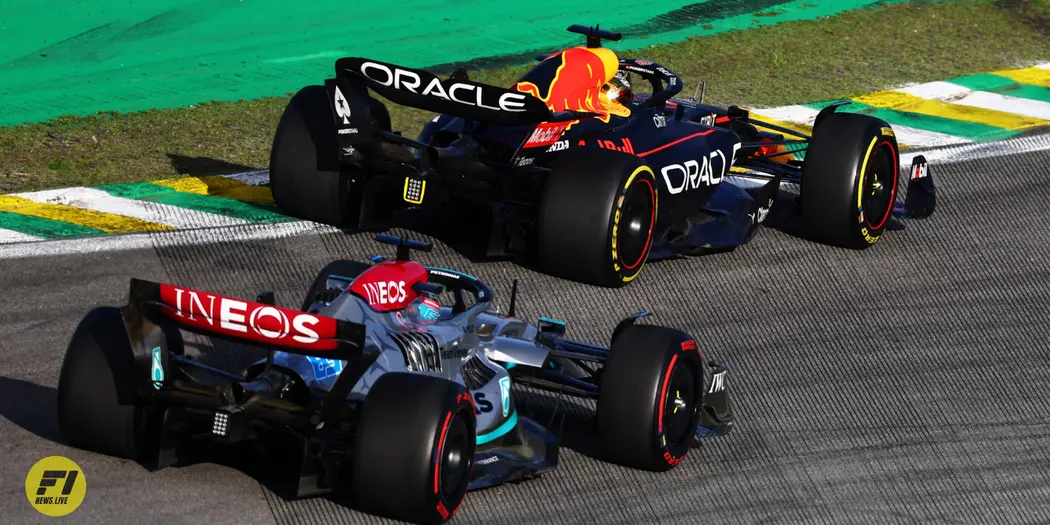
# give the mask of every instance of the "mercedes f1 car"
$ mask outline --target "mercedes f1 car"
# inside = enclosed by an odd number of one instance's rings
[[[488,227],[483,231],[488,256],[536,255],[541,269],[555,276],[611,287],[622,286],[636,278],[647,260],[731,249],[752,239],[786,182],[800,186],[795,208],[810,239],[840,247],[865,248],[879,241],[889,226],[904,228],[898,218],[927,218],[935,208],[935,189],[924,158],[916,156],[910,175],[902,177],[896,136],[890,124],[869,115],[834,113],[844,102],[830,105],[817,115],[811,135],[755,119],[737,105],[723,108],[676,97],[683,88],[682,79],[664,66],[644,59],[626,59],[601,46],[601,39],[620,40],[620,34],[574,24],[568,31],[585,34],[588,43],[546,56],[508,89],[471,81],[461,68],[444,80],[428,72],[354,56],[335,61],[336,77],[300,90],[289,102],[275,132],[270,161],[270,183],[276,204],[289,215],[335,225],[378,230],[395,225],[398,210],[454,205]],[[415,141],[392,131],[388,109],[372,92],[393,103],[438,113]],[[630,75],[638,75],[651,86],[651,94],[632,94]],[[910,181],[905,201],[899,204],[901,178]]]
[[[72,446],[135,460],[154,470],[194,456],[201,442],[219,446],[292,444],[294,450],[280,449],[270,455],[299,457],[296,496],[343,494],[365,511],[406,521],[443,522],[453,517],[468,491],[532,477],[556,467],[560,440],[553,431],[520,413],[513,383],[597,401],[592,427],[609,461],[634,468],[665,472],[679,464],[698,439],[726,435],[734,423],[724,365],[704,361],[696,341],[683,331],[635,322],[646,313],[630,316],[616,325],[607,348],[566,339],[564,323],[542,318],[537,325],[513,317],[517,283],[513,290],[507,315],[493,309],[493,293],[482,280],[448,269],[425,266],[410,259],[410,249],[429,251],[430,244],[382,235],[376,239],[398,246],[395,259],[374,258],[370,264],[338,259],[321,270],[298,310],[276,306],[272,291],[247,301],[173,285],[132,279],[127,306],[95,308],[82,319],[67,348],[58,386],[58,418],[61,432]],[[185,350],[184,331],[267,350],[266,356],[235,375]]]

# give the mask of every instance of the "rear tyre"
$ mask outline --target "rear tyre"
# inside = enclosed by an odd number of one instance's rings
[[[891,217],[896,200],[900,163],[898,145],[891,127],[885,122],[867,115],[842,113],[828,115],[815,130],[807,150],[802,172],[800,189],[802,218],[808,237],[818,242],[844,248],[864,249],[879,241]]]
[[[85,450],[128,459],[140,459],[153,433],[147,431],[151,421],[145,408],[137,404],[133,352],[119,308],[101,307],[92,310],[84,317],[76,329],[67,348],[59,378],[57,411],[60,432],[70,445]]]
[[[336,260],[327,264],[318,274],[308,290],[300,311],[306,312],[313,303],[317,301],[329,302],[335,298],[322,296],[322,294],[335,292],[328,292],[327,281],[328,277],[334,275],[352,279],[358,276],[371,266],[368,264],[350,260]]]
[[[556,161],[547,180],[539,212],[538,231],[538,254],[541,267],[547,273],[575,281],[607,287],[622,287],[634,280],[640,273],[649,254],[657,213],[657,190],[653,171],[637,157],[587,149],[574,149],[566,152]]]
[[[684,459],[693,441],[700,416],[703,396],[702,362],[695,343],[688,334],[670,328],[647,325],[634,325],[625,329],[613,342],[602,372],[597,409],[597,421],[599,437],[606,455],[610,461],[627,467],[660,472],[672,469]]]
[[[351,176],[340,164],[335,122],[325,86],[314,85],[303,88],[293,96],[281,117],[273,141],[269,167],[271,190],[276,204],[284,212],[299,218],[336,226],[355,226],[349,222],[360,209],[361,193],[352,191]]]
[[[476,440],[476,420],[472,398],[464,387],[448,380],[409,373],[387,373],[378,379],[368,393],[363,406],[354,447],[352,481],[356,500],[363,509],[385,517],[418,523],[442,523],[452,518],[464,499],[472,474]]]

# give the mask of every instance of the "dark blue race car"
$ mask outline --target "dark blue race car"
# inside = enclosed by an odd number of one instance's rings
[[[889,227],[903,227],[895,218],[927,218],[935,208],[935,189],[924,158],[918,155],[909,174],[901,174],[897,140],[890,124],[868,115],[835,113],[840,104],[829,106],[816,119],[812,136],[751,118],[748,111],[735,106],[724,108],[676,97],[683,88],[682,79],[662,65],[641,59],[626,59],[601,46],[601,39],[620,40],[620,34],[576,25],[568,29],[587,36],[587,44],[547,55],[508,89],[471,81],[461,68],[444,80],[428,72],[354,56],[337,60],[335,78],[300,90],[290,101],[277,128],[270,160],[271,184],[276,205],[292,216],[350,228],[381,229],[399,225],[402,210],[439,208],[463,211],[472,224],[487,225],[480,231],[487,256],[531,255],[548,274],[614,288],[635,280],[647,260],[727,250],[749,241],[780,197],[784,183],[799,185],[794,209],[807,238],[834,246],[862,249],[877,243]],[[387,107],[374,94],[393,103],[439,113],[415,140],[392,131]],[[652,89],[636,95],[637,76]],[[902,203],[902,177],[911,181]]]

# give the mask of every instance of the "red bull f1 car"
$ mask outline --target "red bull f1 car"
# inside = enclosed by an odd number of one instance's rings
[[[917,155],[910,173],[902,174],[896,136],[890,124],[868,115],[835,112],[847,101],[828,106],[817,116],[811,136],[755,118],[738,106],[718,107],[675,96],[684,88],[680,77],[665,67],[644,59],[620,58],[600,41],[621,39],[618,33],[575,25],[568,30],[585,35],[588,43],[545,56],[508,89],[471,81],[461,68],[444,79],[428,72],[354,56],[335,61],[336,77],[298,91],[284,111],[274,138],[270,162],[270,182],[276,204],[289,215],[330,224],[364,229],[396,227],[400,211],[438,208],[468,210],[473,224],[482,223],[487,256],[533,255],[542,270],[560,277],[610,287],[623,286],[636,278],[647,260],[728,250],[750,241],[787,184],[799,186],[793,209],[808,238],[833,246],[862,249],[877,243],[889,228],[904,228],[899,218],[926,218],[935,211],[935,188],[924,158]],[[393,103],[438,113],[415,140],[392,131],[388,109],[374,94]],[[635,93],[631,85],[634,75],[648,83],[650,94]],[[907,197],[901,202],[902,179],[908,181]]]
[[[468,491],[532,477],[557,466],[560,437],[524,414],[514,384],[597,401],[590,427],[610,462],[660,473],[678,466],[698,439],[726,435],[734,426],[725,365],[703,361],[700,347],[686,332],[637,322],[645,312],[625,318],[613,330],[608,348],[566,339],[564,323],[544,318],[535,324],[514,317],[515,281],[507,315],[493,309],[493,293],[481,279],[449,269],[425,266],[410,259],[410,249],[430,251],[430,244],[381,235],[376,240],[398,246],[396,258],[373,257],[371,264],[338,259],[320,271],[298,310],[276,306],[273,292],[263,292],[253,302],[169,284],[132,279],[127,306],[95,308],[82,319],[67,348],[58,385],[58,421],[63,436],[74,447],[139,461],[153,470],[203,456],[196,452],[217,447],[222,455],[249,449],[265,458],[293,458],[294,496],[342,495],[363,511],[412,522],[443,522],[453,518]],[[208,363],[205,354],[185,342],[184,334],[205,335],[217,352],[223,342],[266,350],[265,355],[236,374]]]

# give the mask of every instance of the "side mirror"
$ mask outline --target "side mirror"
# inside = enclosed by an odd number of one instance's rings
[[[537,325],[538,331],[542,334],[558,337],[564,336],[566,329],[566,323],[562,321],[541,317]]]
[[[272,306],[276,306],[275,296],[275,292],[268,290],[259,293],[256,298],[256,302]]]

